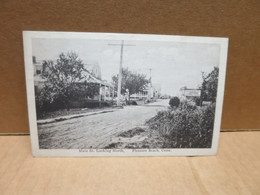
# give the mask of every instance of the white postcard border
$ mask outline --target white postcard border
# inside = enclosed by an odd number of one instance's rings
[[[60,156],[67,157],[86,157],[121,156],[193,156],[216,155],[217,153],[222,113],[224,93],[228,45],[228,38],[208,37],[186,36],[159,35],[143,34],[132,34],[110,33],[94,33],[72,32],[29,31],[23,31],[24,55],[25,68],[28,111],[31,141],[33,156],[42,157],[56,157]],[[199,43],[219,44],[221,46],[220,53],[219,76],[215,116],[212,144],[212,148],[202,149],[147,149],[73,149],[39,149],[39,145],[37,125],[35,100],[33,71],[32,56],[32,38],[43,38],[66,39],[95,39],[120,40],[124,39],[128,40],[155,41]]]

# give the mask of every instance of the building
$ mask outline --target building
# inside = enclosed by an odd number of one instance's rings
[[[42,89],[44,86],[44,84],[46,81],[47,80],[42,77],[43,70],[44,72],[43,61],[37,61],[35,56],[33,56],[33,65],[34,75],[34,79],[35,93],[39,93],[37,92]]]
[[[101,74],[101,68],[98,63],[99,62],[96,62],[92,63],[88,63],[83,66],[89,71],[87,72],[89,72],[98,79],[102,80],[100,79],[102,79]]]
[[[193,98],[194,97],[200,97],[201,95],[201,89],[188,89],[187,87],[183,87],[179,90],[181,91],[181,95],[186,98],[189,99]]]
[[[85,80],[75,81],[80,85],[82,85],[87,82],[88,83],[95,84],[100,87],[99,88],[99,94],[96,95],[92,98],[86,97],[87,99],[97,101],[113,101],[114,95],[114,89],[113,85],[108,83],[108,82],[101,79],[101,69],[98,63],[96,62],[97,63],[89,64],[85,64],[84,66],[86,69],[83,74],[87,80]],[[48,71],[48,68],[45,66],[43,61],[37,61],[36,57],[34,55],[33,57],[34,75],[34,79],[35,93],[38,93],[44,86],[44,82],[45,84],[46,80],[42,75],[44,71]]]
[[[153,86],[153,97],[157,99],[158,98],[161,96],[161,84],[159,83],[154,83]]]
[[[201,89],[188,89],[187,87],[183,87],[180,89],[181,95],[180,99],[181,98],[183,100],[189,100],[189,101],[194,103],[194,105],[200,105],[202,104],[201,100],[202,102],[201,97]]]
[[[150,83],[144,90],[140,91],[139,92],[139,93],[132,94],[130,97],[130,99],[142,100],[146,99],[150,100],[148,99],[158,99],[160,97],[161,91],[161,84],[153,84],[152,87]]]

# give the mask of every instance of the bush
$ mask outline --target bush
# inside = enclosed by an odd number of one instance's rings
[[[36,109],[37,115],[40,113],[50,109],[51,107],[51,103],[52,101],[50,97],[46,94],[44,89],[40,90],[35,93],[36,105]]]
[[[156,116],[149,120],[147,123],[151,129],[157,130],[161,136],[165,138],[164,147],[169,148],[210,148],[211,146],[213,130],[214,123],[215,109],[215,105],[213,104],[203,108],[195,106],[186,101],[181,103],[180,108],[173,110],[162,111],[158,112]]]
[[[185,99],[186,100],[183,100],[180,104],[180,109],[183,110],[193,110],[197,109],[197,107],[194,101]]]
[[[199,97],[193,97],[193,99],[192,99],[195,103],[197,106],[201,106],[201,98]]]
[[[47,112],[54,111],[65,108],[64,103],[59,99],[53,100],[44,94],[43,89],[41,92],[36,94],[35,96],[36,100],[36,110],[37,118],[42,116],[43,114]]]
[[[174,97],[170,99],[169,103],[172,108],[174,107],[178,107],[180,103],[180,99],[178,97]]]
[[[130,100],[129,103],[129,105],[138,105],[136,101],[132,100]]]

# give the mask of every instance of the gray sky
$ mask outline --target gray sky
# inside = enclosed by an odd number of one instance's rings
[[[125,44],[130,44],[135,46],[124,46],[123,63],[123,67],[127,67],[131,70],[146,74],[149,79],[149,69],[152,68],[152,83],[161,85],[162,93],[166,93],[170,95],[178,95],[181,87],[186,86],[189,88],[197,88],[202,83],[201,72],[210,72],[214,66],[219,66],[220,45],[214,44],[190,43],[167,42],[151,41],[129,41],[125,40]],[[32,46],[34,56],[36,56],[37,60],[55,60],[61,52],[68,53],[66,52],[72,51],[76,52],[84,63],[91,63],[98,62],[101,68],[102,79],[110,82],[113,75],[117,75],[119,71],[120,55],[121,46],[110,46],[109,43],[114,44],[120,44],[121,40],[115,40],[65,39],[33,39]]]

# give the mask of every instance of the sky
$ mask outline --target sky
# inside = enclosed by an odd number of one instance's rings
[[[179,95],[181,87],[185,86],[191,89],[195,89],[202,84],[202,72],[208,73],[212,71],[215,65],[219,67],[220,45],[216,44],[175,42],[149,41],[132,41],[124,40],[123,59],[123,67],[136,72],[145,74],[149,79],[151,69],[152,84],[157,85],[161,85],[161,94],[175,95]],[[102,80],[112,81],[112,76],[118,74],[120,65],[121,41],[119,40],[107,40],[75,39],[37,39],[32,40],[32,55],[37,57],[37,61],[46,60],[56,60],[61,52],[67,53],[71,51],[76,52],[82,61],[87,64],[98,63],[101,69]]]

